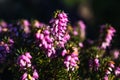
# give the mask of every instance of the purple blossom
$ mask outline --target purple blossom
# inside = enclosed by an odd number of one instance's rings
[[[120,52],[118,50],[114,50],[116,51],[113,51],[113,54],[112,52],[114,59],[118,59]]]
[[[106,75],[105,75],[103,80],[108,80],[108,76]]]
[[[101,47],[102,49],[106,49],[109,45],[110,46],[111,41],[113,36],[115,35],[113,34],[117,31],[111,26],[107,29],[107,32],[105,40],[102,44]],[[103,29],[103,28],[102,27],[102,29]]]
[[[71,68],[72,72],[75,68],[76,66],[77,68],[77,62],[79,61],[78,56],[79,55],[73,52],[71,55],[66,56],[65,60],[64,61],[65,66],[66,66],[68,72]]]
[[[111,71],[107,69],[106,68],[105,75],[107,75],[111,74]]]
[[[50,33],[49,26],[45,26],[47,27],[43,30],[39,29],[41,30],[38,30],[37,34],[36,32],[36,38],[38,42],[40,48],[43,48],[41,49],[45,50],[46,55],[49,57],[53,56],[53,54],[54,56],[56,52],[54,46],[54,40]]]
[[[100,67],[99,59],[97,58],[93,59],[90,59],[89,62],[89,67],[93,69],[95,70],[93,71],[98,71],[99,65]]]
[[[95,71],[97,71],[100,65],[99,60],[100,59],[96,58],[94,60],[94,67]]]
[[[27,77],[28,75],[26,71],[22,76],[22,80],[27,80]]]
[[[30,59],[32,59],[32,57],[29,52],[26,52],[25,55],[27,57]]]
[[[13,38],[20,36],[19,35],[19,33],[20,27],[17,26],[19,25],[8,24],[8,31],[11,33],[9,34],[13,34],[9,36]]]
[[[85,30],[86,28],[86,26],[83,21],[79,20],[81,21],[78,22],[80,29]]]
[[[80,30],[80,38],[84,40],[85,38],[86,33],[85,29],[86,31],[86,26],[83,21],[80,20],[78,23]]]
[[[83,48],[84,46],[82,42],[79,42],[79,47]]]
[[[70,39],[70,36],[67,32],[66,34],[67,29],[67,25],[68,21],[67,14],[63,12],[61,12],[57,14],[56,18],[53,18],[50,22],[52,25],[52,29],[51,30],[52,34],[55,39],[55,41],[56,41],[58,46],[60,47],[64,47],[65,43]]]
[[[27,53],[21,55],[20,57],[19,55],[17,62],[19,65],[21,69],[26,69],[27,67],[31,67],[31,61],[32,57],[29,52],[25,52]]]
[[[108,80],[108,74],[109,76],[112,72],[115,66],[113,65],[116,64],[112,61],[109,61],[107,65],[107,70],[106,68],[105,73],[104,80]]]
[[[40,28],[41,25],[39,21],[38,20],[34,20],[33,22],[33,26],[37,28]]]
[[[29,52],[25,52],[25,53],[19,56],[17,62],[17,63],[20,67],[21,70],[26,71],[22,76],[22,80],[26,80],[30,79],[33,80],[37,80],[39,77],[37,70],[34,68],[34,65],[33,67],[31,61],[32,57]],[[30,71],[30,68],[33,73],[31,77],[31,75],[27,73],[28,67]]]
[[[74,36],[77,36],[78,34],[78,33],[75,29],[73,32]]]
[[[33,72],[33,78],[38,79],[39,77],[37,70],[35,69]]]
[[[22,20],[20,24],[19,23],[20,28],[23,33],[22,34],[23,37],[26,38],[28,37],[31,31],[30,26],[31,25],[28,20]]]
[[[37,70],[35,69],[34,68],[32,76],[26,72],[22,75],[21,80],[30,80],[28,79],[33,80],[38,80],[39,76]]]
[[[117,77],[120,77],[120,67],[117,67],[114,72]]]
[[[34,20],[32,24],[33,27],[37,28],[41,28],[45,26],[47,26],[47,25],[43,23],[38,21],[39,20]]]
[[[7,43],[6,43],[2,41],[0,43],[0,63],[3,63],[5,60],[8,54],[11,54],[11,50],[12,52],[14,42],[13,39],[9,38]]]
[[[116,66],[113,64],[116,64],[112,61],[111,61],[108,63],[108,67],[113,68]]]
[[[0,32],[7,32],[8,31],[8,27],[6,22],[4,21],[0,21]]]
[[[65,48],[62,52],[62,56],[66,56],[64,55],[67,54],[67,50]]]

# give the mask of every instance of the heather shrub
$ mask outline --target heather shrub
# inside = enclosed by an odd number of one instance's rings
[[[99,34],[100,34],[96,40],[89,40],[86,36],[86,28],[87,28],[85,24],[82,20],[78,21],[75,25],[71,25],[71,23],[69,19],[69,15],[67,14],[63,11],[57,10],[59,11],[56,11],[48,24],[43,23],[37,20],[31,20],[31,21],[23,19],[12,23],[8,23],[4,21],[0,21],[0,66],[0,71],[1,77],[0,79],[9,80],[114,80],[118,80],[120,76],[119,55],[119,49],[115,49],[111,48],[111,45],[114,44],[114,38],[116,31],[114,27],[108,24],[102,25],[100,27]]]

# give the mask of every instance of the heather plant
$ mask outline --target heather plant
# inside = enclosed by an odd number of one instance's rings
[[[85,24],[82,20],[78,21],[75,25],[71,25],[71,23],[69,19],[69,15],[67,14],[63,11],[57,10],[59,11],[54,12],[54,16],[53,16],[48,24],[43,23],[37,20],[31,20],[31,21],[23,19],[12,23],[8,23],[4,21],[0,21],[0,69],[0,73],[3,74],[7,73],[6,77],[13,76],[9,79],[4,77],[4,75],[0,76],[0,79],[5,80],[119,80],[120,76],[120,69],[119,60],[120,62],[119,53],[119,49],[112,49],[111,46],[114,40],[114,37],[116,32],[115,28],[108,24],[100,26],[100,35],[96,40],[92,41],[88,40],[86,36],[86,30],[87,26]]]

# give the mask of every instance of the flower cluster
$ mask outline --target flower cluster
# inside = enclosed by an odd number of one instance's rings
[[[116,50],[112,51],[113,60],[114,59],[118,59],[120,54],[119,50]]]
[[[18,57],[18,62],[17,62],[19,65],[22,71],[23,68],[23,70],[27,70],[28,68],[32,68],[33,74],[33,76],[32,76],[26,72],[22,75],[22,79],[20,80],[26,80],[27,79],[34,80],[38,79],[39,76],[36,69],[34,69],[34,67],[32,65],[31,61],[32,57],[29,52],[25,52],[27,53],[21,55],[21,56]]]
[[[0,42],[0,63],[3,63],[8,54],[10,54],[13,47],[14,42],[13,39],[11,39],[9,38],[7,43],[3,41]]]
[[[115,71],[115,75],[118,77],[120,77],[120,67],[116,67]]]
[[[90,59],[89,62],[89,67],[93,69],[94,71],[98,71],[98,69],[100,65],[99,59],[97,58],[93,59]]]
[[[79,21],[78,23],[80,30],[80,37],[81,39],[85,39],[85,34],[86,36],[85,32],[86,34],[85,30],[86,32],[86,26],[83,21]]]
[[[105,40],[102,44],[101,47],[102,49],[106,49],[106,47],[110,46],[111,41],[113,36],[115,35],[113,34],[117,31],[111,26],[109,26],[107,30],[107,32]],[[101,27],[104,28],[104,27],[105,26]]]
[[[51,28],[52,26],[51,31],[53,36],[54,36],[56,43],[59,47],[64,47],[65,43],[68,43],[66,42],[70,39],[70,35],[66,32],[67,30],[67,25],[68,21],[67,14],[63,12],[60,12],[56,13],[55,19],[54,17],[50,22],[52,24]]]
[[[43,30],[41,30],[41,29],[37,31],[36,36],[37,39],[39,43],[39,47],[44,49],[46,53],[47,56],[50,57],[53,55],[55,55],[55,51],[56,53],[54,46],[54,41],[53,43],[54,40],[50,34],[49,28],[49,26],[47,30],[47,28]]]
[[[31,61],[32,57],[29,52],[25,52],[27,53],[21,55],[21,56],[18,57],[18,61],[17,62],[19,65],[21,69],[26,69],[27,67],[31,67]]]
[[[54,50],[58,47],[60,47],[60,48],[65,46],[65,42],[66,44],[67,42],[70,38],[70,36],[67,31],[67,27],[68,19],[66,13],[62,12],[58,12],[55,18],[53,18],[50,22],[52,25],[51,26],[45,25],[37,21],[35,21],[33,25],[37,27],[39,29],[36,34],[36,38],[39,44],[39,47],[43,49],[44,50],[45,50],[47,56],[50,57],[55,56],[56,54],[56,50]]]
[[[115,66],[113,65],[116,64],[112,61],[110,61],[107,66],[107,70],[106,68],[105,73],[104,80],[108,80],[108,74],[109,76],[112,72]]]
[[[8,31],[7,24],[5,21],[1,21],[0,24],[0,33]]]
[[[26,72],[22,75],[21,80],[37,80],[39,77],[38,73],[36,69],[34,69],[32,75],[32,76],[28,73]]]
[[[75,66],[76,68],[79,60],[78,57],[78,52],[77,48],[74,48],[74,52],[73,52],[69,55],[66,56],[64,60],[65,67],[67,68],[67,71],[72,70],[72,72],[75,68]],[[66,50],[63,50],[62,54],[64,57],[66,53],[67,54]]]
[[[31,31],[30,26],[30,24],[28,20],[23,20],[19,22],[18,23],[19,27],[20,26],[21,31],[23,31],[22,36],[26,38],[28,37]]]

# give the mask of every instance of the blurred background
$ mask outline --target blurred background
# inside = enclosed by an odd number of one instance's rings
[[[95,39],[98,37],[99,33],[100,25],[108,23],[115,27],[117,31],[114,41],[114,45],[117,49],[118,48],[120,47],[119,41],[120,41],[120,5],[120,0],[0,0],[0,19],[4,19],[5,21],[9,22],[20,19],[26,19],[30,20],[33,19],[37,19],[41,21],[42,22],[48,23],[51,18],[54,11],[58,9],[63,10],[67,13],[68,13],[69,19],[71,22],[71,24],[73,24],[77,21],[79,20],[83,20],[86,23],[87,27],[87,33],[88,33],[87,37],[91,39]]]

